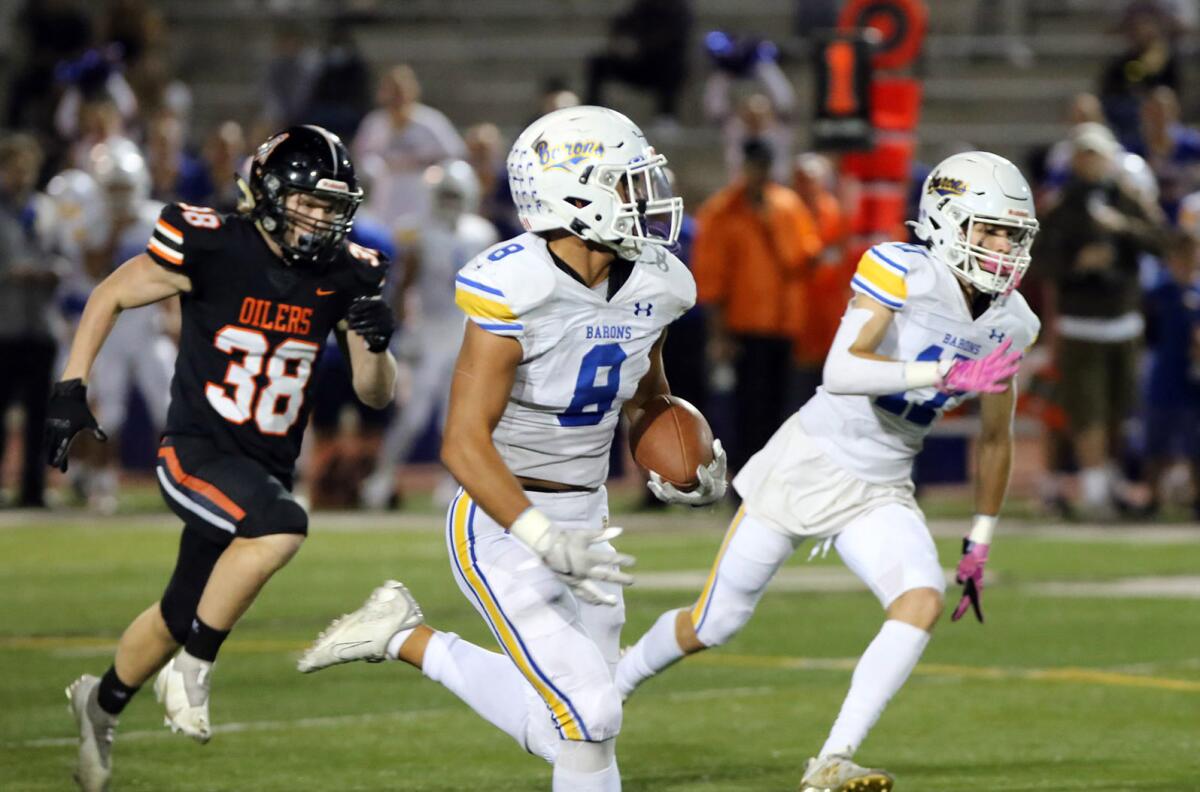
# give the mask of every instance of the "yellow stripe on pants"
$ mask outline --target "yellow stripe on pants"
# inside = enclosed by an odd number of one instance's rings
[[[715,585],[718,570],[724,555],[745,514],[745,507],[743,504],[736,513],[726,534],[701,594],[691,613],[692,628],[698,628]]]
[[[467,531],[469,514],[472,501],[464,491],[455,507],[452,519],[454,550],[464,577],[486,612],[490,623],[506,652],[521,672],[548,705],[564,735],[571,740],[585,740],[584,735],[569,706],[543,679],[533,667],[534,663],[524,650],[497,603],[473,564],[470,551],[470,539]]]

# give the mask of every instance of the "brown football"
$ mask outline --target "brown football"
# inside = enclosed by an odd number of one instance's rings
[[[713,433],[705,418],[692,404],[676,396],[660,395],[650,400],[636,423],[630,427],[629,436],[630,447],[635,461],[641,466],[656,473],[679,489],[685,491],[696,488],[698,482],[696,472],[697,466],[709,464],[713,459]]]

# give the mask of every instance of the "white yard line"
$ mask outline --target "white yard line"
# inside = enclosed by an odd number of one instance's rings
[[[1200,600],[1200,576],[1139,576],[1103,581],[1042,582],[1012,586],[1023,595],[1096,599],[1141,598]],[[781,568],[770,584],[771,591],[833,593],[866,591],[865,585],[845,567],[807,566]],[[645,572],[637,575],[634,589],[665,591],[699,591],[705,584],[710,571],[699,569],[665,572]],[[954,583],[954,570],[946,568],[945,573],[948,587]],[[988,583],[995,584],[989,575]]]
[[[999,530],[1002,534],[1060,542],[1139,544],[1200,544],[1200,524],[1120,524],[1108,526],[1043,522],[1038,520],[1004,519]],[[179,530],[178,519],[167,513],[104,516],[94,515],[82,510],[0,510],[0,530],[16,528],[42,527],[51,522],[68,522],[98,529],[122,528],[159,529],[173,533]],[[442,513],[369,513],[353,511],[323,511],[312,514],[312,532],[348,533],[439,532],[443,529]],[[616,513],[613,521],[631,532],[666,533],[689,531],[721,533],[730,517],[714,510],[692,515],[685,512],[651,513]],[[937,538],[959,538],[968,527],[966,520],[935,520],[930,522],[931,533]]]
[[[430,716],[466,710],[458,707],[439,707],[425,709],[351,715],[236,722],[220,724],[213,727],[214,734],[220,735],[247,732],[332,728],[389,721],[409,721]],[[673,701],[682,701],[769,695],[777,690],[771,686],[707,688],[668,693],[664,698]],[[78,737],[52,737],[2,743],[0,748],[47,748],[73,746],[78,743]],[[154,740],[166,738],[181,739],[164,727],[160,729],[122,731],[119,735],[120,741]]]

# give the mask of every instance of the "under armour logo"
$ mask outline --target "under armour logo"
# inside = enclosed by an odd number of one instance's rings
[[[635,302],[635,316],[642,315],[644,310],[644,315],[650,316],[652,311],[653,305],[652,303],[647,303],[645,307],[643,308],[640,302]]]
[[[990,330],[989,339],[994,341],[1001,342],[1004,340],[1006,334],[1002,331],[994,328]]]

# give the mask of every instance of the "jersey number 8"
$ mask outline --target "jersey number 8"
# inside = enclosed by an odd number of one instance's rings
[[[627,355],[618,343],[596,345],[583,356],[573,397],[566,411],[558,415],[559,424],[565,427],[596,426],[611,407],[620,386],[620,368]],[[594,405],[595,410],[586,410]]]
[[[253,418],[260,431],[268,435],[284,435],[295,423],[301,410],[304,394],[318,350],[317,344],[292,338],[282,341],[268,358],[269,344],[263,332],[230,325],[217,332],[214,343],[217,348],[230,355],[241,355],[241,361],[230,360],[223,383],[207,382],[205,392],[208,402],[227,421],[240,425]],[[266,361],[267,385],[259,390],[257,380],[264,367],[264,357]]]

